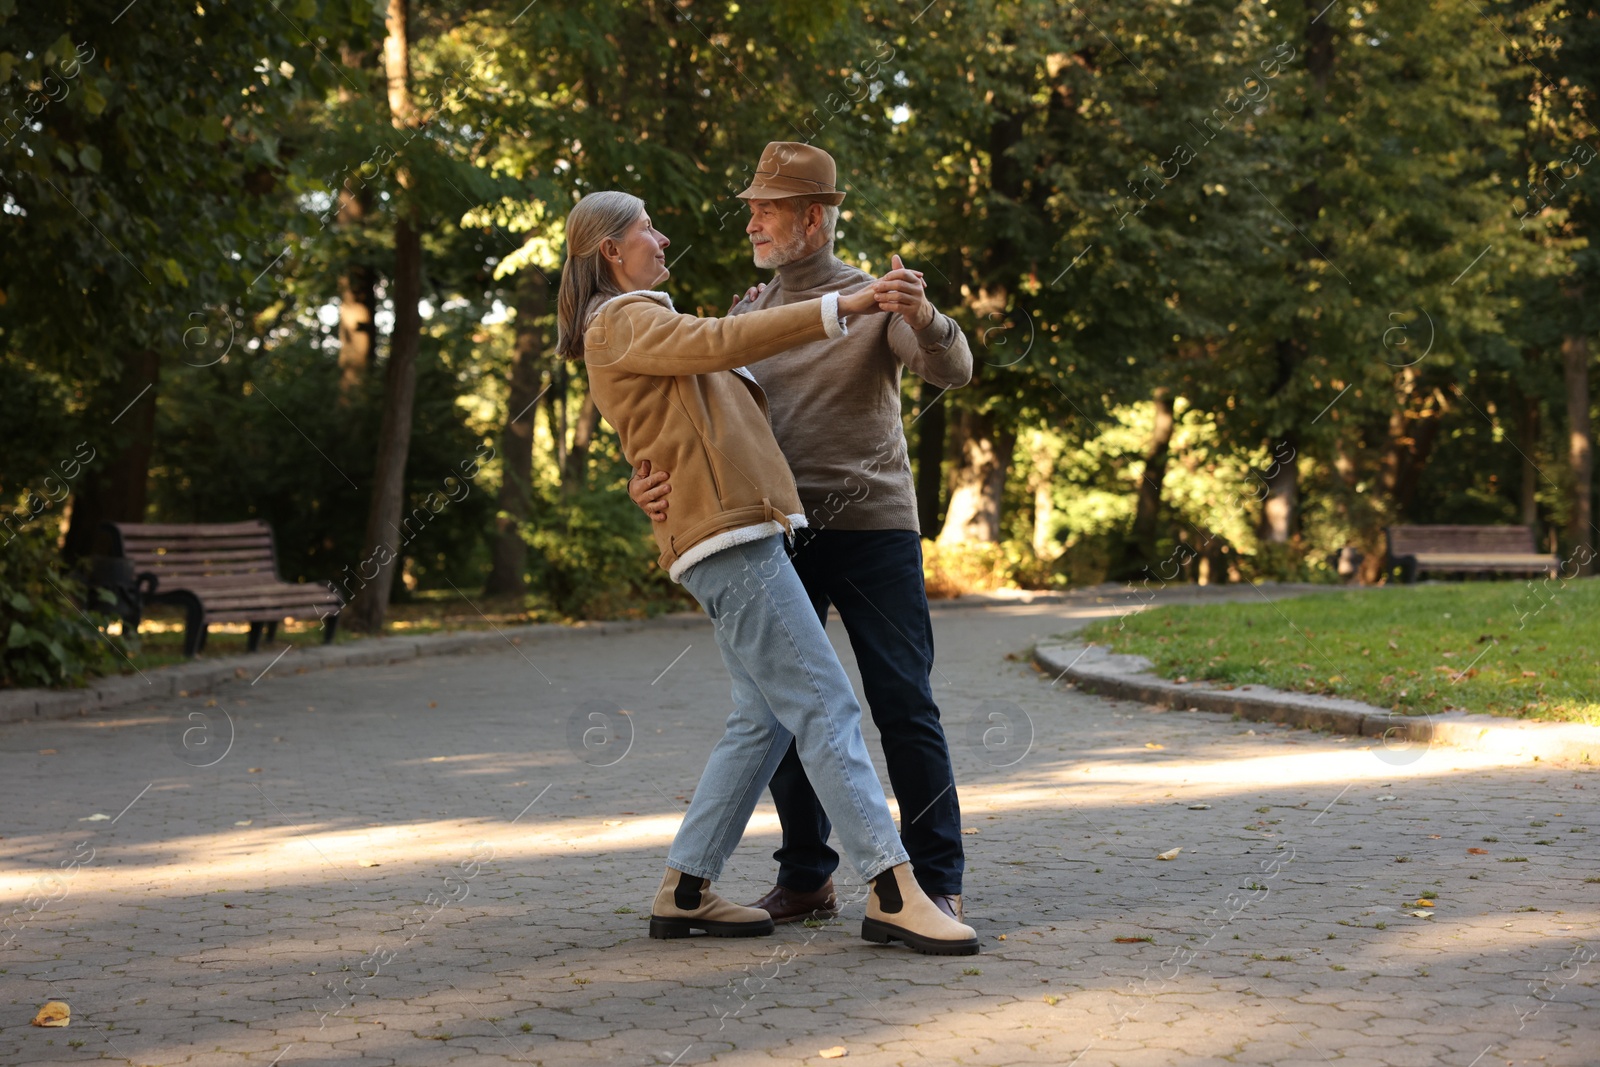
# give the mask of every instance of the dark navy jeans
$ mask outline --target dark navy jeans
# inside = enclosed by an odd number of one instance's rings
[[[959,805],[949,751],[930,684],[934,647],[923,576],[920,536],[912,530],[845,531],[800,529],[789,554],[821,622],[827,623],[830,606],[838,610],[857,660],[871,714],[880,733],[892,790],[900,806],[902,839],[920,885],[930,895],[961,894],[964,868]],[[826,843],[832,828],[791,743],[769,784],[783,830],[782,846],[773,856],[779,863],[778,884],[806,893],[820,888],[838,867],[840,856]]]

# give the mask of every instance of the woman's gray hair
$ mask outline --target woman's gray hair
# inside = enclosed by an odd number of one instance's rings
[[[562,269],[557,322],[558,327],[557,354],[572,360],[583,358],[583,337],[589,312],[596,300],[622,293],[601,254],[601,245],[607,238],[620,241],[630,227],[645,214],[645,201],[627,192],[610,190],[591,193],[581,198],[568,214],[565,228],[567,257]]]

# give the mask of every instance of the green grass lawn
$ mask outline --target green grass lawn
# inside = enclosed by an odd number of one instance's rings
[[[1083,639],[1148,657],[1163,677],[1182,680],[1210,680],[1234,686],[1256,685],[1351,698],[1409,715],[1458,710],[1508,716],[1600,724],[1600,579],[1541,579],[1532,581],[1488,581],[1344,591],[1273,601],[1164,607],[1095,624],[1083,631]]]

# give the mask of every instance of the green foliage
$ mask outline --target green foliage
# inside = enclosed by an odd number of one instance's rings
[[[1589,620],[1600,610],[1600,580],[1563,576],[1553,579],[1416,586],[1324,594],[1266,602],[1164,607],[1090,626],[1083,637],[1150,658],[1162,675],[1348,697],[1411,715],[1461,710],[1507,716],[1600,723],[1600,667],[1592,653]]]
[[[87,603],[84,584],[60,570],[52,534],[41,523],[13,535],[0,549],[0,687],[80,685],[89,676],[115,670],[119,659],[113,641],[99,629],[109,620],[102,607]]]
[[[1075,584],[1089,584],[1103,577],[1103,571],[1077,571],[1087,562],[1079,554],[1042,561],[1027,541],[1009,540],[991,544],[976,543],[943,544],[925,539],[923,543],[923,570],[928,596],[933,599],[957,597],[965,594],[1003,589],[1053,589]]]
[[[585,489],[568,500],[557,496],[540,500],[523,536],[533,550],[533,583],[561,615],[584,619],[652,616],[666,610],[692,608],[693,603],[656,563],[658,552],[649,530],[649,522],[621,488]]]

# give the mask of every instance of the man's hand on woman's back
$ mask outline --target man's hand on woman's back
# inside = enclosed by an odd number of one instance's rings
[[[629,497],[655,522],[665,522],[668,505],[667,497],[671,491],[668,471],[652,471],[651,462],[647,459],[642,461],[631,477],[628,486]]]

